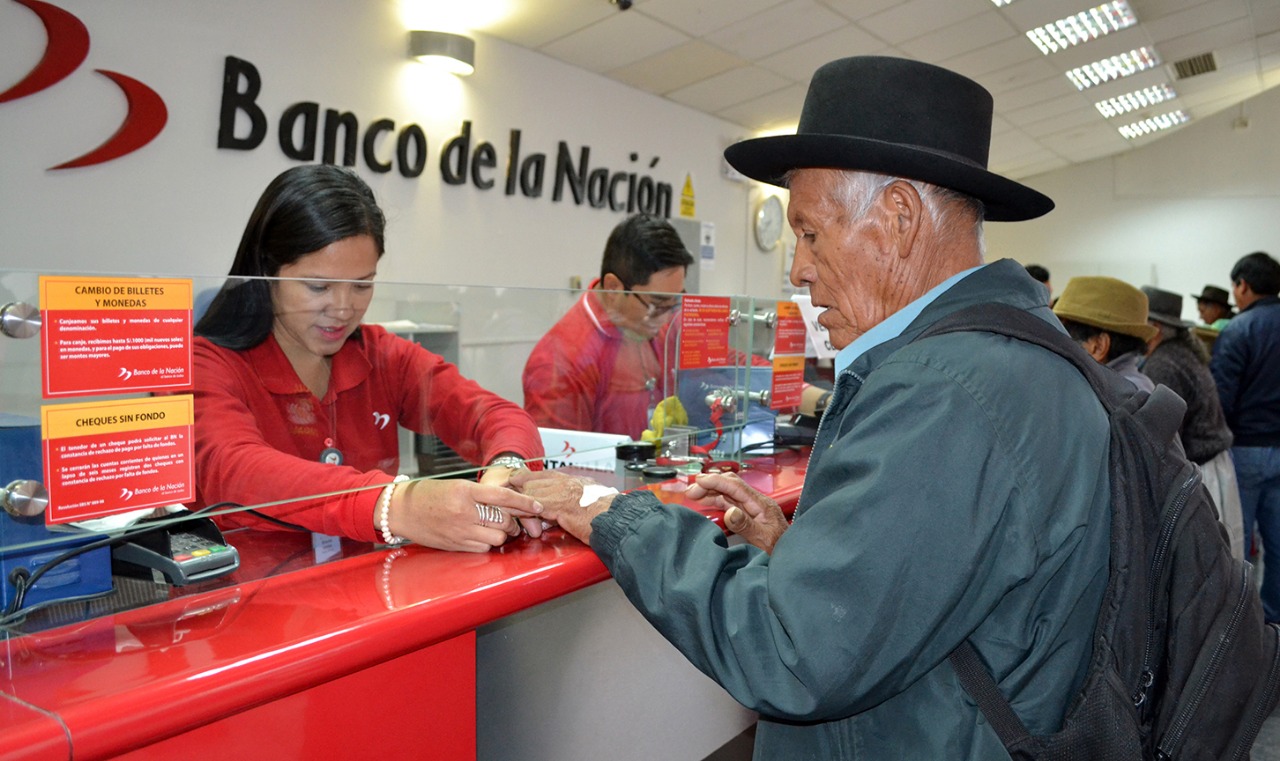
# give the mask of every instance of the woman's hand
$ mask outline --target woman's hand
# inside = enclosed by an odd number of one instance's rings
[[[592,531],[591,520],[597,515],[608,510],[616,493],[599,498],[586,507],[580,504],[586,486],[595,485],[595,481],[589,478],[569,476],[555,471],[538,471],[521,470],[511,474],[510,485],[542,506],[540,520],[558,524],[582,542],[589,544]]]
[[[484,485],[509,489],[511,475],[522,470],[527,472],[527,468],[510,468],[502,466],[490,466],[484,470],[479,479],[479,483]],[[543,522],[541,518],[517,516],[520,524],[524,531],[534,537],[540,536]]]
[[[736,473],[700,475],[686,492],[686,496],[725,510],[724,520],[726,527],[752,545],[771,554],[776,543],[789,526],[787,519],[776,502],[746,484]]]
[[[541,534],[541,521],[536,517],[543,511],[535,499],[508,489],[489,484],[450,479],[425,479],[406,482],[399,486],[394,493],[388,517],[391,533],[422,545],[444,550],[484,552],[520,534],[522,529],[516,518],[530,518],[534,528],[529,533],[535,537]]]

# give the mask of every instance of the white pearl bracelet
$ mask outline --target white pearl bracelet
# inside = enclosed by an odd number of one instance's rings
[[[383,488],[379,501],[379,526],[384,544],[391,545],[402,544],[409,540],[393,535],[389,526],[389,509],[394,492],[398,484],[409,480],[408,475],[400,474],[394,478],[392,483]]]

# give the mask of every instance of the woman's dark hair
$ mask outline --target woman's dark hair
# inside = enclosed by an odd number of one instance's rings
[[[1108,333],[1110,337],[1110,349],[1104,361],[1109,362],[1116,358],[1135,351],[1143,351],[1147,343],[1144,339],[1126,334],[1118,333],[1082,323],[1065,319],[1059,319],[1071,338],[1078,343],[1082,343],[1099,334]]]
[[[195,327],[195,333],[220,346],[237,350],[249,349],[265,340],[272,330],[274,315],[269,282],[260,278],[276,277],[282,267],[338,241],[358,235],[368,235],[374,240],[379,257],[384,253],[384,216],[367,184],[349,169],[324,164],[293,167],[277,176],[264,191],[250,217],[226,282]]]

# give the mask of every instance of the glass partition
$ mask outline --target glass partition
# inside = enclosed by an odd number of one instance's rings
[[[738,462],[772,446],[775,420],[798,405],[795,348],[778,343],[779,303],[742,297],[507,288],[391,282],[249,279],[59,275],[0,271],[3,332],[0,336],[0,480],[4,511],[0,513],[0,627],[10,633],[34,626],[26,617],[46,607],[112,595],[112,560],[153,584],[174,586],[170,571],[134,557],[143,550],[208,559],[178,586],[197,588],[226,573],[215,564],[220,550],[195,529],[214,518],[228,546],[261,547],[264,535],[307,534],[315,549],[307,565],[379,548],[375,509],[386,485],[397,473],[411,480],[475,479],[494,456],[513,453],[537,467],[560,468],[628,487]],[[191,543],[191,547],[153,546],[137,537],[148,532]],[[190,336],[196,324],[213,342]],[[253,541],[237,541],[243,531],[258,532]],[[787,368],[788,383],[779,385],[778,368]],[[530,428],[525,407],[538,419]]]

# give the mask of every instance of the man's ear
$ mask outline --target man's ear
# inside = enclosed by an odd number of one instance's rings
[[[1083,342],[1083,347],[1097,362],[1105,364],[1106,358],[1109,354],[1111,341],[1110,334],[1104,331],[1093,336]]]
[[[613,273],[607,273],[601,278],[600,285],[601,290],[620,291],[626,290],[625,285],[617,275]]]
[[[923,202],[916,188],[906,181],[898,180],[890,184],[881,194],[880,201],[887,216],[888,225],[886,231],[892,241],[896,244],[899,257],[906,258],[914,250],[914,242],[921,226],[925,209]]]

